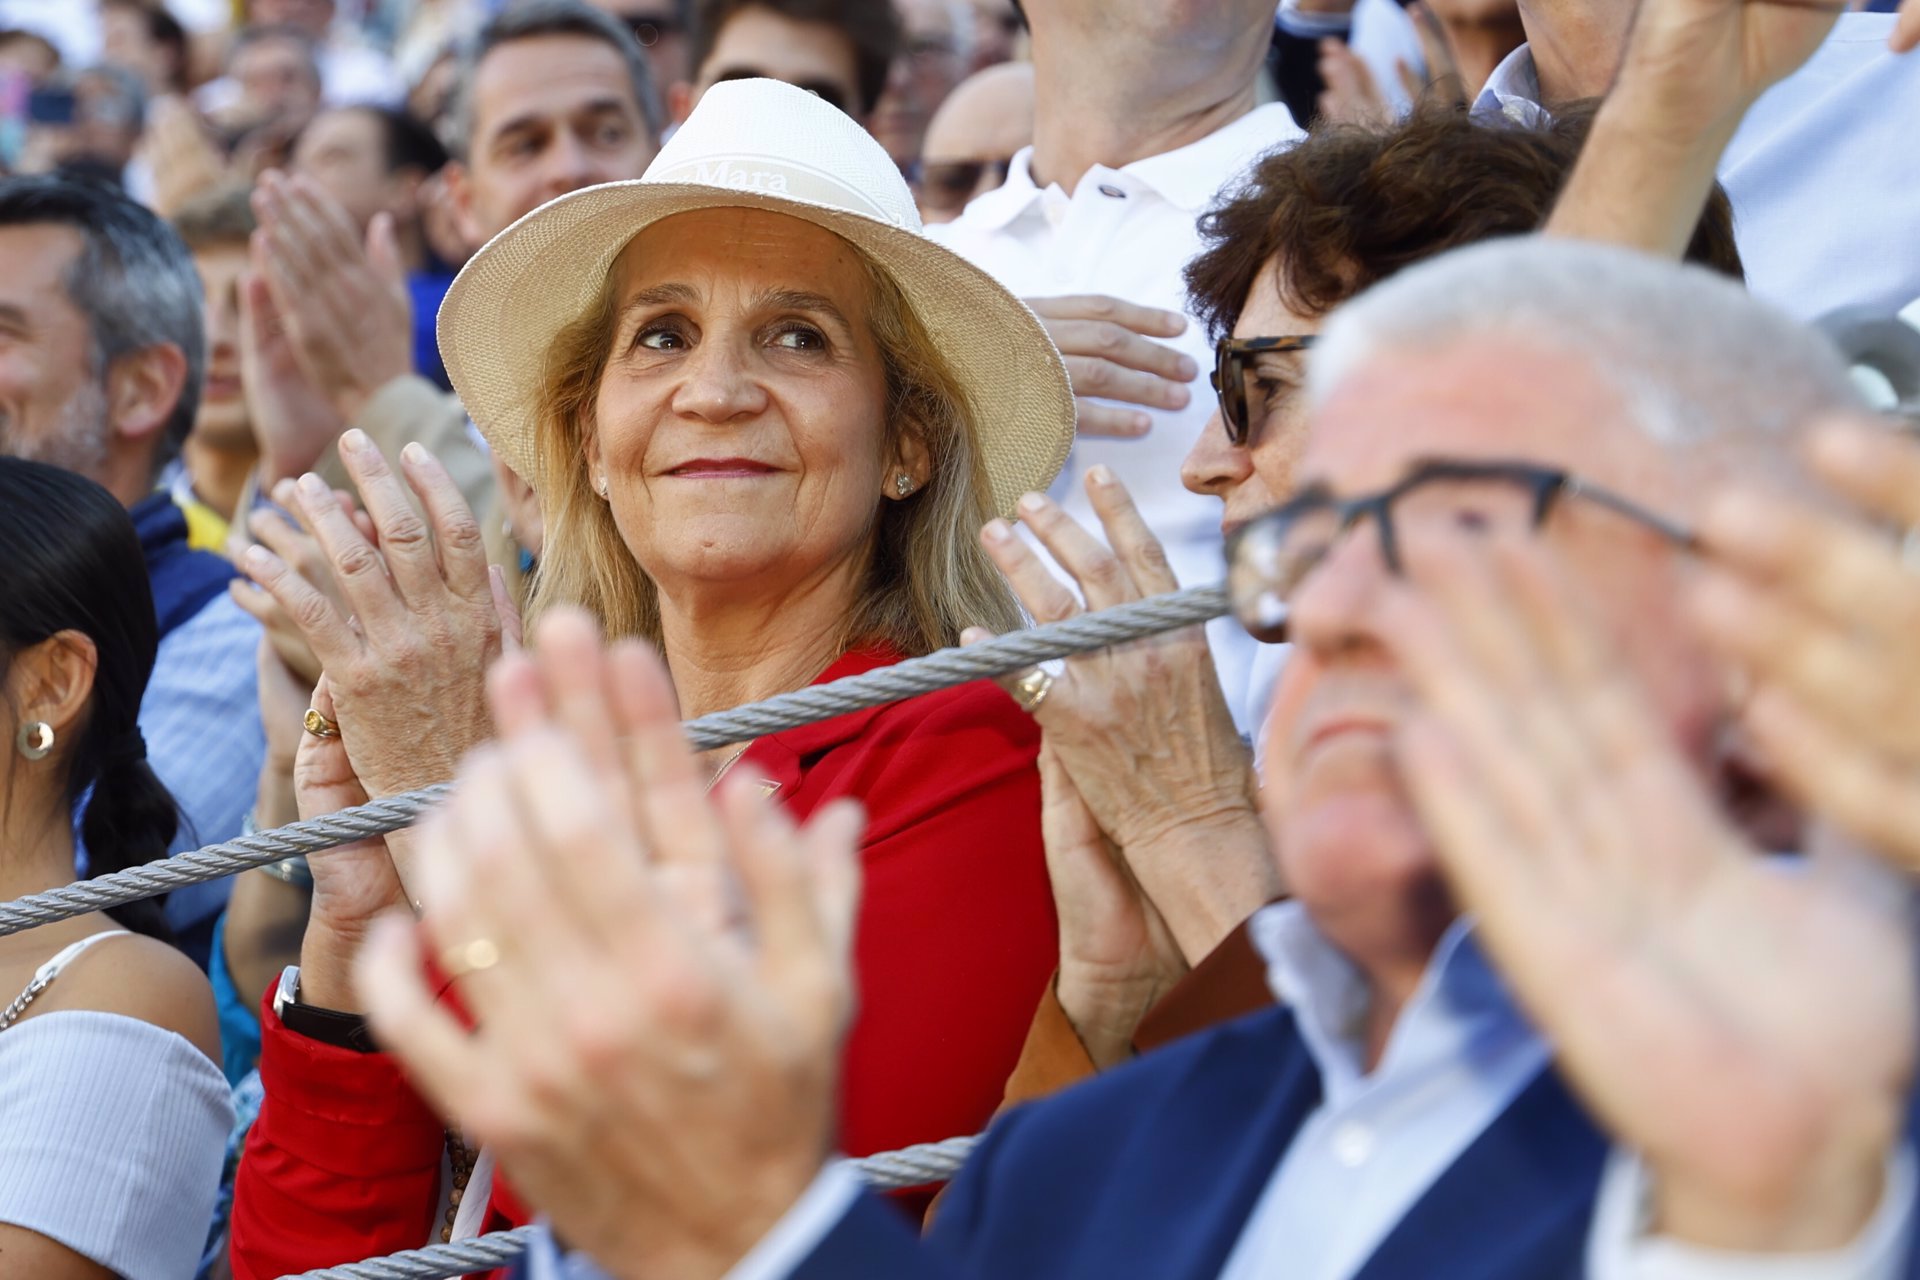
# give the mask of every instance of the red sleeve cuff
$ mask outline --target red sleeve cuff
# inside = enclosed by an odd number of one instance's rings
[[[359,1052],[313,1040],[287,1029],[272,1009],[277,982],[267,990],[262,1013],[261,1077],[267,1100],[261,1119],[275,1145],[309,1165],[351,1177],[379,1177],[437,1167],[444,1145],[444,1123],[409,1084],[396,1060],[385,1054]]]

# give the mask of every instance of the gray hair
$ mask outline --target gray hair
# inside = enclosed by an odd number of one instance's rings
[[[1309,401],[1316,406],[1382,348],[1413,350],[1438,348],[1468,334],[1490,334],[1565,351],[1583,360],[1622,394],[1635,421],[1654,441],[1677,451],[1723,440],[1776,452],[1794,433],[1825,413],[1862,409],[1863,401],[1836,349],[1819,334],[1748,294],[1739,284],[1718,274],[1613,246],[1530,235],[1468,247],[1399,273],[1335,312],[1314,352],[1309,377]]]
[[[481,62],[496,49],[511,43],[544,36],[579,36],[609,44],[622,58],[646,129],[657,139],[666,125],[666,114],[642,49],[630,30],[607,13],[576,0],[519,0],[502,10],[461,46],[459,71],[451,102],[445,116],[442,140],[451,154],[464,163],[469,157],[473,128],[473,86]]]
[[[179,396],[160,436],[153,465],[154,475],[177,456],[197,414],[207,357],[202,286],[186,246],[164,221],[117,190],[89,182],[46,176],[0,179],[0,227],[58,224],[79,233],[83,246],[63,281],[68,297],[89,323],[96,380],[103,380],[112,362],[131,352],[159,345],[174,345],[185,357],[186,373]]]

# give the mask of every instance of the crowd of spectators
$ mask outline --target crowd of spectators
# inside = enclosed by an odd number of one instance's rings
[[[1920,149],[1919,0],[571,0],[0,0],[0,903],[436,784],[457,784],[418,826],[0,936],[0,1280],[266,1280],[532,1224],[503,1280],[1102,1277],[1870,1280],[1920,1276],[1920,914]],[[1218,620],[701,752],[681,721],[1223,577],[1231,609]],[[874,1196],[847,1158],[981,1133],[953,1179]]]

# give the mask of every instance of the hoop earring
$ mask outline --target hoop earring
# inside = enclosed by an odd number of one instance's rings
[[[51,751],[55,742],[55,733],[51,725],[44,721],[22,723],[17,734],[17,747],[21,755],[32,762],[44,759]]]

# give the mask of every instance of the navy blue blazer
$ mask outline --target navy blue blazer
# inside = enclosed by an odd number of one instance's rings
[[[1215,1280],[1291,1141],[1319,1099],[1319,1077],[1289,1011],[1276,1007],[1162,1048],[1120,1069],[1000,1117],[954,1182],[924,1242],[886,1203],[863,1194],[794,1273],[797,1280]],[[1609,1145],[1555,1073],[1541,1073],[1401,1219],[1358,1273],[1357,1280],[1540,1280],[1581,1276],[1590,1218]]]

